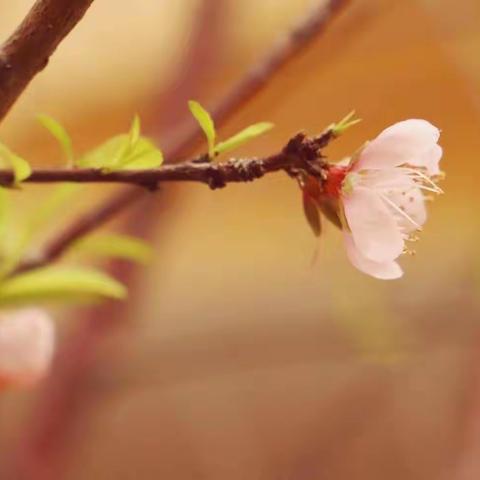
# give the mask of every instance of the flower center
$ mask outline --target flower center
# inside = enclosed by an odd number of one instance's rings
[[[345,177],[342,183],[341,189],[343,194],[348,195],[352,193],[355,186],[360,182],[361,178],[359,174],[355,172],[349,172]]]

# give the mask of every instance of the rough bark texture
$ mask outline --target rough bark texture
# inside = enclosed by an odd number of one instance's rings
[[[56,182],[119,182],[136,184],[155,191],[161,182],[170,181],[187,181],[204,183],[213,189],[225,187],[228,183],[248,182],[262,177],[266,174],[283,170],[294,178],[297,171],[304,171],[317,178],[322,183],[328,176],[328,165],[324,162],[321,151],[335,136],[332,130],[327,130],[318,137],[310,138],[301,133],[294,136],[280,152],[264,158],[240,159],[233,159],[227,162],[214,164],[204,162],[200,163],[192,161],[169,165],[153,170],[140,170],[105,173],[93,169],[71,170],[44,170],[34,171],[26,181],[43,183]],[[114,211],[104,210],[90,212],[69,227],[53,240],[40,255],[33,259],[27,259],[18,265],[11,275],[42,267],[53,262],[62,256],[73,243],[101,225],[141,194],[140,189],[130,189],[124,197],[124,203],[113,204]],[[0,184],[11,182],[13,178],[11,171],[0,171]]]
[[[51,56],[59,44],[81,19],[94,0],[37,0],[28,14],[23,21],[3,45],[0,50],[0,122],[35,75],[45,68]]]
[[[153,191],[163,182],[198,182],[207,184],[213,189],[224,187],[228,183],[248,182],[262,177],[266,174],[280,170],[299,168],[307,170],[315,168],[315,161],[321,158],[319,150],[334,136],[330,129],[323,134],[316,138],[307,138],[304,134],[299,134],[292,138],[282,151],[264,158],[234,158],[224,162],[218,163],[211,161],[205,156],[199,157],[195,160],[178,163],[170,163],[154,169],[134,170],[123,170],[104,172],[98,169],[41,169],[35,170],[23,182],[32,183],[47,183],[64,182],[87,183],[125,183],[141,186]],[[0,170],[0,185],[10,186],[14,180],[12,170]]]

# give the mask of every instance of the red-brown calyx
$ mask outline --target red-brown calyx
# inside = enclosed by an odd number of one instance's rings
[[[335,165],[328,168],[328,172],[327,177],[323,185],[323,192],[327,195],[334,198],[338,198],[341,190],[342,184],[348,171],[348,166],[339,166]]]

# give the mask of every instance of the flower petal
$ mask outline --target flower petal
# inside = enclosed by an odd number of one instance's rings
[[[439,163],[442,157],[443,153],[443,149],[437,144],[427,150],[420,156],[416,159],[416,163],[413,163],[414,166],[418,166],[426,168],[428,174],[432,176],[440,173]]]
[[[354,173],[348,175],[357,175],[358,181],[358,186],[364,187],[376,190],[388,191],[393,190],[406,190],[412,188],[414,185],[414,181],[403,169],[392,167],[393,168],[378,169],[362,171],[361,173]]]
[[[403,236],[397,224],[395,215],[376,192],[367,188],[357,187],[350,194],[345,196],[343,201],[345,216],[356,246],[363,256],[376,262],[382,262],[394,260],[403,252],[404,246]]]
[[[345,233],[344,238],[347,255],[352,265],[362,272],[378,279],[382,279],[387,280],[400,278],[403,274],[403,271],[396,261],[378,262],[372,261],[361,255],[361,254],[356,247],[351,234]]]
[[[0,383],[4,386],[28,386],[37,382],[47,373],[53,356],[55,339],[54,327],[51,319],[45,311],[35,308],[28,308],[0,314]]]
[[[419,165],[419,159],[423,159],[423,155],[427,152],[431,151],[437,143],[440,135],[439,130],[427,121],[418,119],[411,119],[394,124],[383,131],[362,150],[357,161],[352,168],[357,171],[364,169],[379,169],[393,167],[404,164]]]

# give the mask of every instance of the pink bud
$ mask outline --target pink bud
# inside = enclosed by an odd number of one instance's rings
[[[0,313],[0,387],[24,387],[31,386],[43,378],[48,372],[54,352],[55,338],[54,325],[50,317],[44,310],[37,308],[26,308]]]

